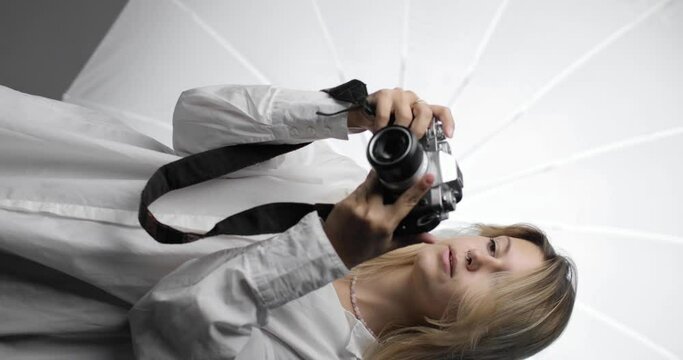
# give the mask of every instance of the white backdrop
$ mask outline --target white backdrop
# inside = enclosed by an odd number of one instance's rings
[[[456,119],[456,135],[452,143],[465,177],[465,196],[452,220],[500,223],[531,222],[544,228],[558,247],[574,258],[579,269],[579,291],[575,313],[565,334],[535,359],[680,359],[683,355],[683,313],[681,309],[683,256],[683,145],[683,4],[681,0],[494,0],[470,1],[438,0],[409,1],[315,0],[280,1],[160,0],[131,0],[65,96],[65,100],[113,113],[133,127],[170,145],[172,111],[179,92],[194,87],[223,83],[251,84],[270,83],[287,87],[313,90],[329,87],[353,78],[364,80],[371,91],[398,86],[415,91],[428,102],[449,105]],[[334,142],[337,148],[361,161],[367,136],[359,135],[348,143]]]

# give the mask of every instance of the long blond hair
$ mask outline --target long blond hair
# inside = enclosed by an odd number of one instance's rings
[[[467,360],[512,359],[524,359],[540,351],[557,339],[566,327],[572,312],[576,296],[577,278],[576,266],[570,258],[557,254],[542,231],[532,225],[518,224],[507,226],[477,225],[473,228],[479,235],[487,237],[508,236],[522,239],[532,242],[542,250],[544,261],[541,267],[521,275],[514,275],[508,272],[502,272],[495,274],[487,292],[468,291],[459,302],[451,304],[441,319],[426,319],[428,326],[395,327],[386,329],[379,336],[379,344],[366,354],[366,358],[376,360],[451,359]],[[402,266],[412,264],[423,243],[399,249],[359,265],[351,271],[359,277],[370,276]]]

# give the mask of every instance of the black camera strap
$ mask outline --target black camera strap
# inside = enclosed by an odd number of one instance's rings
[[[291,145],[264,145],[250,144],[226,146],[191,155],[165,165],[158,169],[148,181],[142,192],[138,218],[142,227],[158,242],[172,244],[187,243],[203,238],[221,234],[232,235],[251,235],[282,232],[294,225],[304,216],[311,211],[317,211],[324,220],[333,208],[333,204],[275,203],[261,205],[230,216],[217,223],[209,232],[202,234],[181,231],[158,221],[148,208],[150,204],[168,192],[200,183],[270,159],[274,157],[298,149],[310,143]]]
[[[271,203],[258,206],[227,217],[216,224],[209,232],[202,234],[181,231],[158,221],[148,208],[154,201],[169,192],[219,177],[298,149],[311,143],[293,144],[283,144],[278,145],[244,144],[226,146],[191,155],[162,166],[153,174],[142,191],[138,219],[142,227],[156,240],[161,243],[176,244],[187,243],[203,238],[221,234],[230,235],[253,235],[283,232],[297,223],[307,214],[316,210],[321,218],[326,219],[335,204],[279,203]],[[353,80],[337,87],[323,90],[336,100],[350,102],[356,106],[365,106],[367,94],[365,84],[357,80]]]

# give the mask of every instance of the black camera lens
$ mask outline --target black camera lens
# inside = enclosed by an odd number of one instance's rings
[[[411,138],[402,132],[394,131],[389,131],[383,136],[378,138],[372,151],[373,157],[378,162],[385,165],[393,163],[401,159],[409,148]]]
[[[388,126],[376,133],[372,138],[368,146],[367,153],[368,161],[377,172],[382,181],[391,188],[395,190],[402,190],[412,185],[413,181],[418,179],[426,169],[422,163],[426,161],[424,151],[415,136],[407,128],[400,126]]]

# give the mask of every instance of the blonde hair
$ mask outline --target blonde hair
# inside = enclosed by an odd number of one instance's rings
[[[511,359],[521,359],[529,357],[545,348],[560,336],[568,323],[575,301],[577,282],[576,266],[570,258],[557,254],[542,231],[532,225],[520,224],[509,226],[497,226],[477,224],[473,227],[479,235],[487,237],[508,236],[527,240],[538,246],[543,251],[544,261],[541,267],[521,275],[514,275],[508,272],[496,273],[487,291],[468,291],[458,303],[452,302],[441,319],[427,319],[427,326],[391,327],[379,334],[379,344],[366,354],[366,358],[375,360],[450,359],[468,360]],[[358,277],[369,276],[398,267],[412,264],[423,243],[402,248],[361,264],[352,270]]]

